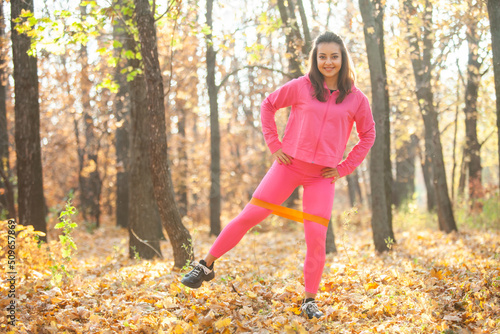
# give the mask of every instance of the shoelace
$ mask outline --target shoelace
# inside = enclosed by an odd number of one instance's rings
[[[193,271],[193,275],[194,273],[197,277],[201,272],[202,269],[205,275],[206,275],[210,274],[211,270],[203,265],[199,263],[197,263],[194,268]]]
[[[306,312],[311,313],[311,312],[316,313],[320,313],[319,309],[314,300],[309,302],[305,303],[302,307]]]

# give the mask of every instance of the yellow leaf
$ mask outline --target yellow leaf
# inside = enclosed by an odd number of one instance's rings
[[[290,311],[296,314],[297,315],[301,313],[301,311],[299,307],[289,307],[284,310],[286,311]]]
[[[443,275],[442,270],[437,270],[433,268],[431,271],[431,276],[436,278],[440,280],[443,279]]]
[[[51,303],[55,304],[59,303],[63,301],[63,299],[56,297],[52,298],[51,299]]]
[[[367,291],[371,289],[376,289],[379,285],[379,284],[375,282],[370,282],[372,283],[368,283],[364,285],[364,286]]]
[[[221,329],[230,325],[231,321],[231,318],[228,317],[228,318],[218,320],[215,324],[216,329],[220,330]]]
[[[184,333],[184,329],[182,328],[180,324],[177,324],[175,328],[174,329],[173,333],[178,334],[182,334]]]
[[[251,298],[256,298],[257,296],[254,292],[250,291],[246,293],[248,294],[247,295]]]
[[[375,31],[374,27],[368,27],[367,30],[368,35],[369,34],[373,34]]]
[[[241,322],[237,320],[236,321],[237,324],[239,329],[246,332],[251,332],[252,330],[252,329],[247,327]]]

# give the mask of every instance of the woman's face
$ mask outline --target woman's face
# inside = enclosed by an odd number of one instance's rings
[[[325,80],[337,78],[342,65],[342,60],[341,47],[336,43],[333,42],[329,43],[322,43],[318,45],[317,54],[317,59],[318,67],[319,71],[324,75]]]

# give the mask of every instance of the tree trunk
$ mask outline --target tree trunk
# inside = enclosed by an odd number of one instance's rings
[[[435,188],[433,183],[432,162],[432,133],[425,128],[424,140],[424,147],[425,145],[424,153],[420,155],[421,161],[421,166],[427,193],[427,210],[432,213],[436,207],[436,199]]]
[[[346,176],[347,183],[348,185],[348,189],[349,199],[351,207],[353,207],[359,205],[363,203],[363,200],[361,190],[359,183],[359,176],[357,172],[357,170],[354,171],[354,172]]]
[[[301,68],[301,53],[302,47],[304,44],[296,21],[289,15],[294,13],[294,6],[292,0],[287,0],[288,6],[286,6],[284,0],[278,0],[278,6],[281,18],[284,26],[284,30],[286,41],[288,58],[289,62],[288,69],[289,67],[289,72],[293,78],[297,78],[303,75]]]
[[[351,174],[347,175],[346,174],[346,178],[348,187],[348,192],[350,204],[351,207],[354,207],[356,204],[356,191],[354,183],[354,176]]]
[[[493,56],[493,65],[496,99],[497,121],[498,148],[499,168],[499,187],[500,185],[500,0],[488,0],[487,7],[490,24],[492,52]]]
[[[358,201],[356,205],[363,205],[364,201],[363,196],[361,189],[361,187],[359,181],[359,175],[358,170],[356,170],[352,173],[353,177],[354,175],[353,180],[355,192],[357,195]]]
[[[286,40],[288,60],[288,71],[292,78],[297,78],[303,75],[301,68],[301,59],[303,51],[306,50],[302,48],[305,44],[302,39],[299,28],[295,19],[294,5],[292,0],[287,1],[287,6],[284,0],[278,0],[278,7],[283,24],[283,29],[285,34]],[[299,190],[297,187],[293,192],[288,199],[284,202],[284,206],[291,207],[295,207],[296,203],[299,198]],[[306,25],[308,21],[305,19]]]
[[[302,0],[297,0],[298,7],[301,19],[303,32],[304,36],[304,45],[302,49],[302,53],[305,55],[308,55],[312,47],[312,42],[310,33],[308,25],[307,18]]]
[[[410,140],[404,141],[401,147],[396,150],[396,179],[394,183],[394,188],[393,201],[397,208],[406,201],[411,200],[415,191],[415,162],[416,150],[418,143],[417,137],[414,135],[410,135]]]
[[[179,109],[178,132],[180,144],[179,143],[178,154],[179,163],[178,170],[180,179],[178,187],[178,201],[179,211],[182,217],[188,215],[188,180],[189,176],[188,165],[188,154],[187,156],[188,149],[186,133],[186,122],[188,111],[184,106],[185,102],[184,100],[179,99],[175,102]]]
[[[364,24],[364,33],[369,65],[372,90],[372,106],[376,127],[377,137],[371,151],[372,156],[384,158],[370,158],[370,182],[372,198],[372,223],[373,237],[376,250],[380,252],[389,250],[388,239],[394,240],[394,235],[392,227],[391,199],[390,188],[387,184],[392,184],[391,168],[390,161],[386,161],[390,154],[390,140],[388,122],[390,112],[387,97],[387,89],[383,57],[384,52],[383,47],[381,25],[377,20],[383,20],[383,8],[381,4],[370,0],[360,0],[359,4]]]
[[[15,137],[17,161],[18,195],[19,222],[24,225],[33,225],[37,231],[47,232],[45,217],[46,215],[43,187],[43,179],[41,157],[40,134],[40,116],[37,65],[37,58],[27,55],[31,42],[28,36],[18,34],[15,28],[16,24],[13,20],[17,19],[21,14],[23,10],[33,12],[34,8],[33,0],[11,0],[11,33],[14,70],[15,94]],[[46,236],[41,239],[46,240]]]
[[[477,18],[470,18],[467,28],[467,37],[469,54],[467,72],[467,81],[465,95],[465,106],[464,110],[465,116],[466,140],[466,146],[464,151],[465,159],[468,163],[469,181],[469,197],[473,202],[482,197],[482,184],[481,179],[482,171],[480,153],[480,144],[478,140],[477,129],[478,112],[477,107],[478,92],[481,75],[480,70],[481,65],[478,60],[478,56],[480,37],[477,30]],[[474,202],[472,205],[475,206]]]
[[[462,158],[460,166],[460,172],[458,190],[458,195],[464,197],[465,187],[467,176],[467,164],[465,160],[465,146],[462,151]]]
[[[85,133],[85,145],[82,149],[83,159],[82,168],[79,175],[80,187],[81,209],[84,218],[88,219],[99,228],[100,218],[100,201],[102,186],[102,181],[99,174],[98,163],[99,140],[96,132],[91,113],[91,102],[90,92],[92,85],[88,71],[88,54],[86,45],[81,45],[80,58],[82,69],[80,75],[81,96],[83,112],[83,118]],[[82,5],[80,8],[83,21],[86,14],[86,7]]]
[[[211,159],[210,170],[211,178],[210,201],[210,234],[217,235],[221,232],[221,224],[220,220],[221,208],[220,170],[220,134],[217,97],[218,93],[218,89],[215,83],[216,54],[213,47],[212,35],[211,33],[206,36],[207,46],[206,56],[207,70],[207,83],[210,108],[210,127]],[[207,0],[207,7],[206,18],[207,24],[211,32],[213,27],[212,20],[213,0]]]
[[[114,73],[115,80],[120,86],[119,90],[114,99],[114,112],[117,123],[117,127],[115,135],[116,167],[117,171],[116,180],[116,225],[122,227],[128,227],[129,223],[129,155],[130,146],[129,144],[130,120],[130,99],[129,86],[125,74],[120,72],[124,66],[117,66]],[[113,27],[113,37],[123,45],[127,45],[127,36],[126,29],[121,20],[118,20]],[[119,57],[124,47],[119,47],[115,49],[115,57]],[[120,1],[115,0],[113,5],[120,5]],[[147,197],[152,199],[152,194]],[[141,81],[144,82],[143,76]],[[147,111],[143,114],[147,115]]]
[[[136,251],[141,258],[150,259],[156,256],[161,256],[161,251],[159,241],[161,237],[158,232],[158,225],[161,225],[161,220],[154,194],[153,184],[150,165],[151,161],[149,146],[149,134],[148,105],[145,79],[143,74],[139,74],[129,84],[130,89],[131,111],[130,175],[129,188],[133,190],[129,192],[129,207],[127,211],[129,216],[129,256],[133,258]],[[128,49],[136,51],[133,36],[129,36],[127,45]],[[129,66],[139,66],[139,60],[129,60]]]
[[[455,200],[455,186],[456,164],[457,166],[456,159],[457,138],[458,128],[459,107],[460,95],[460,79],[458,79],[457,82],[457,90],[456,107],[454,123],[453,149],[452,158],[453,162],[452,173],[451,181],[452,179],[451,190],[451,194],[452,202],[456,201]]]
[[[11,174],[9,159],[9,143],[7,121],[6,98],[6,93],[8,81],[8,73],[6,70],[6,60],[8,47],[5,32],[5,18],[3,10],[4,1],[0,1],[0,83],[0,169],[3,174],[0,178],[0,189],[4,189],[4,193],[0,193],[0,208],[2,207],[6,210],[7,218],[17,219],[14,200],[13,188],[10,180]]]
[[[334,234],[333,225],[333,224],[331,217],[328,226],[326,240],[326,246],[325,244],[326,250],[326,254],[335,253],[337,253],[337,249],[336,247]]]
[[[157,201],[163,225],[167,232],[172,245],[174,257],[174,267],[181,268],[194,257],[191,237],[189,232],[182,223],[180,215],[176,205],[172,182],[168,168],[164,95],[164,88],[158,58],[156,31],[153,14],[150,9],[149,0],[134,0],[137,24],[141,46],[141,54],[143,59],[146,81],[149,117],[147,117],[150,123],[150,144],[151,166],[154,194]]]
[[[420,109],[424,122],[426,134],[426,154],[431,160],[434,187],[437,203],[439,225],[439,229],[448,233],[457,229],[449,196],[448,191],[444,161],[438,121],[438,116],[434,105],[431,81],[431,72],[432,66],[431,62],[433,43],[432,33],[430,29],[432,24],[432,5],[430,1],[426,0],[422,27],[417,27],[423,30],[423,49],[421,54],[418,35],[414,31],[415,27],[408,26],[409,32],[408,36],[411,49],[411,57],[416,83],[416,94]],[[416,13],[417,9],[413,7],[411,0],[405,0],[405,6],[408,13]]]

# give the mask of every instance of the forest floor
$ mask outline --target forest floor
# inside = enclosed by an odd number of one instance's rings
[[[389,253],[376,255],[368,222],[354,222],[336,226],[337,254],[328,254],[317,303],[326,316],[319,320],[308,320],[299,315],[299,304],[303,296],[302,262],[306,253],[302,225],[279,218],[266,222],[250,231],[236,248],[216,262],[216,278],[194,291],[179,284],[185,271],[172,270],[172,251],[168,242],[161,242],[164,259],[146,260],[128,257],[128,230],[104,226],[90,233],[79,227],[72,235],[77,246],[77,252],[67,264],[61,258],[61,242],[52,241],[39,247],[33,237],[34,231],[20,226],[16,242],[16,326],[8,325],[9,286],[12,281],[7,281],[7,227],[6,221],[1,223],[2,278],[0,302],[0,332],[19,333],[332,333],[500,333],[500,230],[491,230],[461,228],[459,233],[446,234],[431,228],[396,230],[396,242]],[[214,239],[204,226],[191,231],[197,259],[207,252]],[[67,278],[61,264],[72,277]]]

